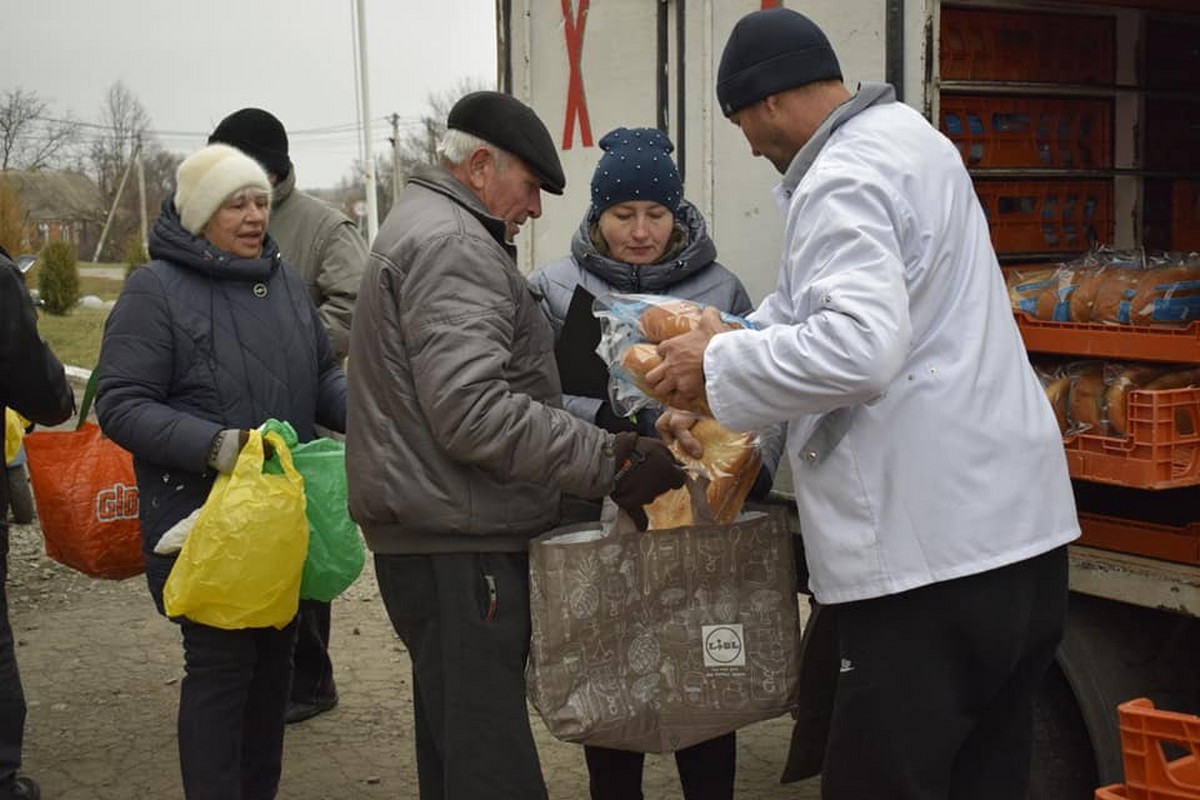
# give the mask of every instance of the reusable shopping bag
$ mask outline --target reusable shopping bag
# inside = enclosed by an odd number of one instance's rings
[[[87,421],[95,391],[97,372],[93,370],[87,384],[78,417],[77,428],[72,431],[35,431],[24,436],[27,464],[39,521],[43,532],[47,557],[92,577],[114,579],[131,577],[145,571],[139,521],[138,491],[131,455],[105,436],[97,425]]]
[[[561,740],[642,752],[675,751],[792,710],[798,693],[800,632],[791,533],[783,513],[745,515],[731,524],[701,524],[641,533],[623,524],[606,533],[599,523],[564,526],[531,542],[530,573],[532,640],[526,674],[529,697],[552,735]]]
[[[219,474],[174,564],[164,586],[163,598],[168,617],[182,617],[217,628],[285,627],[297,614],[301,574],[309,538],[302,479],[293,464],[290,451],[279,433],[268,432],[265,437],[275,450],[271,461],[279,460],[281,475],[264,471],[264,434],[253,429],[230,474]]]
[[[349,515],[344,443],[324,436],[302,444],[296,444],[297,435],[289,423],[271,419],[262,425],[261,430],[278,432],[291,448],[293,463],[303,479],[310,536],[300,587],[300,598],[328,602],[341,594],[360,575],[365,559],[365,550],[356,525]]]

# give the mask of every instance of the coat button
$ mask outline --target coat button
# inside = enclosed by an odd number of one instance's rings
[[[266,297],[268,293],[268,288],[266,284],[260,282],[253,285],[252,290],[255,297],[260,298]]]
[[[804,453],[804,459],[809,462],[815,462],[819,454],[814,450],[809,450]]]

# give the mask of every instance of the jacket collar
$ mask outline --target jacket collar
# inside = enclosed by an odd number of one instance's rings
[[[507,226],[503,219],[492,216],[476,195],[443,167],[428,165],[417,165],[407,181],[443,195],[475,216],[492,237],[515,257],[516,249],[514,245],[506,240]]]
[[[895,91],[891,85],[879,82],[862,82],[855,94],[831,111],[810,139],[794,156],[779,186],[786,196],[790,196],[813,163],[835,130],[848,120],[871,106],[895,102]]]
[[[272,207],[277,208],[281,206],[287,201],[294,191],[296,181],[294,167],[289,172],[286,178],[275,185],[272,189]]]

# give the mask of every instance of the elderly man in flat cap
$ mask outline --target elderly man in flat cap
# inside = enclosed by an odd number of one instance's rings
[[[1033,699],[1062,635],[1067,595],[1067,544],[1079,534],[1072,492],[1057,422],[1026,355],[972,181],[956,148],[885,84],[863,82],[852,95],[827,37],[815,23],[790,8],[751,12],[736,24],[722,53],[716,90],[722,110],[744,135],[754,154],[767,158],[783,176],[775,197],[787,221],[779,286],[751,316],[759,330],[728,331],[710,315],[706,330],[660,344],[665,365],[648,379],[685,406],[704,396],[718,422],[738,431],[789,420],[789,452],[812,592],[821,605],[837,610],[841,664],[820,789],[825,800],[892,797],[984,800],[1025,796],[1031,758]]]
[[[506,94],[488,91],[466,94],[452,107],[438,152],[441,164],[415,170],[376,237],[359,295],[350,348],[347,460],[351,510],[375,556],[376,575],[387,611],[412,660],[417,762],[421,800],[544,799],[547,795],[528,718],[523,674],[529,646],[528,541],[558,524],[562,492],[593,498],[607,494],[631,512],[685,479],[680,468],[661,441],[627,432],[614,435],[562,409],[552,329],[516,264],[513,239],[527,220],[541,214],[541,191],[561,195],[566,181],[548,130],[532,109]]]

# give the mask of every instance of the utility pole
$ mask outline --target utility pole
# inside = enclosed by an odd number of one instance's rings
[[[115,212],[118,207],[127,179],[135,161],[139,159],[141,148],[140,138],[136,145],[132,158],[127,164],[118,187],[116,195],[110,208],[95,251],[92,261],[98,261],[110,227]]]
[[[148,248],[147,225],[147,215],[145,186],[144,165],[141,155],[141,139],[139,135],[134,157],[136,162],[139,196],[140,230],[141,241],[143,249]]]
[[[378,231],[378,220],[374,155],[371,133],[371,117],[369,103],[369,84],[367,66],[368,62],[366,44],[364,0],[356,0],[357,18],[359,67],[363,139],[364,145],[364,186],[367,209],[367,245],[370,247]]]
[[[401,150],[399,134],[399,114],[393,113],[390,118],[392,126],[392,135],[391,142],[393,146],[392,189],[392,203],[395,204],[399,197],[403,178],[401,171]]]

